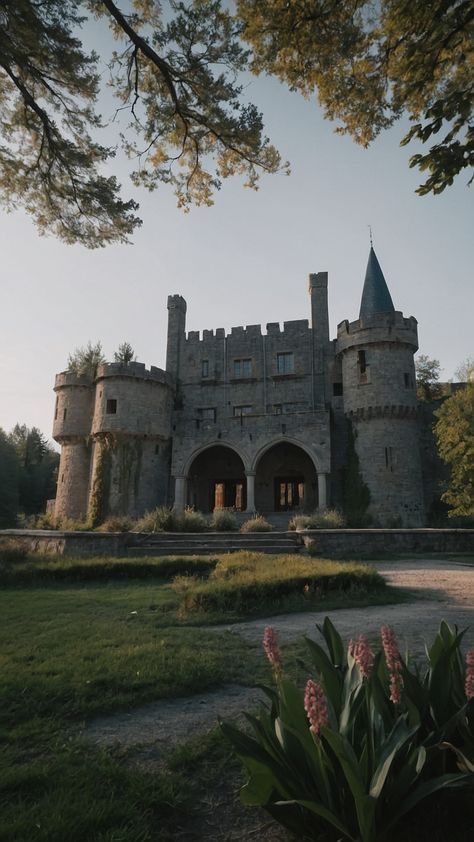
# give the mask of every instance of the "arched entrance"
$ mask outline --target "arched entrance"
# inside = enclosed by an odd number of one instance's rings
[[[228,446],[216,445],[208,448],[197,455],[189,467],[187,478],[187,504],[203,512],[211,512],[217,509],[232,508],[238,511],[246,510],[246,479],[243,461],[237,453]]]
[[[274,445],[265,452],[259,460],[256,468],[255,487],[255,505],[258,512],[286,511],[314,511],[318,506],[318,477],[313,461],[303,448],[288,442],[281,442]]]

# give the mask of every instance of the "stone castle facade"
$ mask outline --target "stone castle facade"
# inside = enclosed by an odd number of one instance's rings
[[[418,343],[416,319],[396,311],[375,253],[371,247],[358,320],[339,324],[336,339],[330,339],[327,295],[328,277],[326,272],[309,275],[311,319],[267,324],[265,333],[260,325],[203,331],[186,333],[186,301],[179,295],[169,296],[166,370],[136,362],[99,365],[95,378],[79,377],[68,371],[57,375],[54,438],[61,446],[55,518],[79,518],[91,514],[96,521],[113,514],[139,515],[160,505],[172,505],[179,511],[188,505],[207,513],[223,506],[246,512],[309,511],[344,505],[344,479],[351,443],[357,454],[360,477],[370,493],[369,511],[375,525],[423,526],[425,506],[414,363]]]

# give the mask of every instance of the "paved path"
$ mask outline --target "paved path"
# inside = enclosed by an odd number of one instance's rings
[[[304,634],[315,635],[315,623],[321,623],[327,612],[344,638],[354,637],[363,632],[371,636],[378,635],[381,624],[389,624],[396,631],[402,651],[406,642],[412,655],[422,656],[424,652],[424,640],[430,641],[437,630],[442,618],[462,629],[470,626],[465,638],[466,649],[474,646],[474,567],[458,563],[427,560],[406,560],[375,565],[386,578],[389,584],[421,591],[422,600],[411,603],[333,611],[282,615],[231,625],[213,627],[208,629],[217,632],[229,630],[250,641],[261,641],[265,625],[270,624],[276,629],[282,642],[293,640]],[[255,705],[260,695],[255,689],[228,685],[215,691],[188,698],[160,701],[137,709],[130,713],[100,717],[89,723],[84,732],[84,736],[98,743],[127,745],[142,744],[169,745],[214,727],[218,716],[231,717]]]

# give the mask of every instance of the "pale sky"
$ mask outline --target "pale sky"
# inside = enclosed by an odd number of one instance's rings
[[[49,439],[53,419],[55,373],[65,369],[69,353],[77,347],[100,339],[108,359],[125,339],[133,345],[139,361],[165,367],[168,294],[181,293],[188,302],[187,330],[193,330],[309,318],[308,273],[328,270],[331,336],[335,338],[338,321],[357,319],[369,247],[368,224],[372,226],[375,249],[397,310],[418,318],[420,353],[440,359],[443,379],[451,379],[457,366],[474,352],[472,321],[474,310],[472,234],[474,187],[467,188],[468,175],[462,174],[455,185],[437,197],[419,197],[413,192],[421,179],[417,170],[409,170],[407,160],[415,150],[398,146],[404,128],[400,125],[382,135],[368,151],[333,133],[334,126],[323,120],[319,106],[287,91],[274,80],[254,80],[248,94],[264,111],[266,132],[292,166],[292,176],[264,176],[258,193],[243,188],[237,179],[225,182],[212,208],[193,209],[187,216],[177,209],[173,194],[164,186],[152,195],[133,188],[127,180],[126,164],[116,159],[114,166],[123,184],[123,195],[138,197],[143,224],[132,244],[92,251],[40,236],[25,213],[1,214],[0,397],[0,426],[9,432],[16,422],[38,427]]]

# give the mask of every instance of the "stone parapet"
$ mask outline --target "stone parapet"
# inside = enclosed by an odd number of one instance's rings
[[[405,318],[401,312],[397,311],[392,313],[378,314],[351,322],[345,320],[338,325],[337,332],[337,352],[342,353],[355,346],[362,346],[375,343],[401,343],[411,346],[415,352],[418,348],[417,320],[413,317]]]

